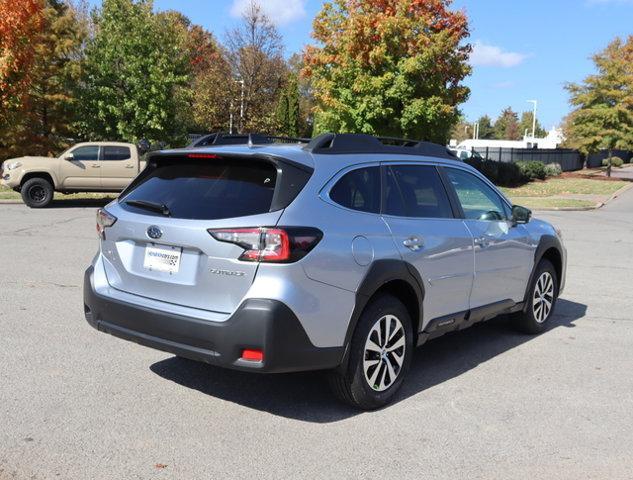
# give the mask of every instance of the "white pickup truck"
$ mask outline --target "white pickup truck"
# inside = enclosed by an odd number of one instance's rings
[[[89,142],[75,145],[67,150],[58,157],[37,157],[29,156],[5,160],[0,171],[1,184],[21,193],[23,200],[28,207],[39,208],[49,205],[53,198],[54,191],[65,193],[86,192],[121,192],[145,166],[136,146],[128,143],[110,142]]]

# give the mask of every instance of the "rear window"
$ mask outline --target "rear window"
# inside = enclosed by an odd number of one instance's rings
[[[119,202],[126,210],[147,215],[162,215],[147,209],[124,203],[131,200],[143,201],[166,206],[173,218],[209,220],[246,216],[264,213],[270,210],[276,183],[276,168],[271,164],[246,160],[219,159],[198,161],[180,159],[156,168]]]
[[[329,194],[331,199],[338,204],[347,208],[360,211],[374,213],[379,213],[381,196],[380,171],[379,167],[369,167],[354,170],[346,174],[334,185]]]

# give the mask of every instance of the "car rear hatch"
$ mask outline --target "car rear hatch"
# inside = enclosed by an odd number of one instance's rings
[[[224,155],[192,153],[174,154],[156,154],[149,160],[147,169],[124,191],[116,204],[107,207],[107,212],[117,218],[113,225],[105,229],[102,249],[107,278],[111,287],[124,292],[163,302],[214,312],[230,314],[238,307],[253,282],[259,262],[238,260],[245,250],[240,245],[215,239],[208,230],[276,226],[283,210],[295,197],[310,177],[311,168],[269,157]]]

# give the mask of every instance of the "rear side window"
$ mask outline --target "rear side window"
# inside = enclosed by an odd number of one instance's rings
[[[126,160],[131,158],[131,155],[129,147],[115,146],[104,146],[103,149],[103,159],[106,160],[116,161],[119,160]]]
[[[436,168],[432,166],[416,165],[398,166],[388,167],[387,172],[385,213],[389,215],[420,218],[452,218],[453,216],[448,196]]]
[[[263,162],[245,160],[219,159],[199,161],[179,159],[158,166],[119,202],[126,210],[147,215],[160,214],[124,203],[130,200],[138,200],[166,206],[173,218],[209,220],[237,217],[266,213],[270,210],[276,183],[276,170],[273,165]]]
[[[369,167],[365,168],[360,168],[347,173],[334,185],[330,192],[330,197],[333,201],[342,206],[351,209],[365,212],[376,213],[380,212],[381,187],[380,182],[380,171],[379,167]]]

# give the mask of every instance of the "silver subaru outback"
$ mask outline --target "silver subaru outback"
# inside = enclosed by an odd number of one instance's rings
[[[248,136],[240,146],[234,138],[219,138],[203,147],[164,151],[150,154],[146,168],[115,201],[96,213],[101,248],[85,274],[84,305],[86,320],[98,330],[186,358],[234,369],[256,372],[284,372],[328,369],[334,393],[346,402],[365,410],[386,405],[401,387],[415,348],[436,337],[506,313],[525,332],[538,333],[545,330],[565,281],[566,253],[559,232],[547,222],[531,219],[531,211],[514,205],[487,179],[439,145],[353,134],[326,134],[313,139],[306,145],[261,143]]]

